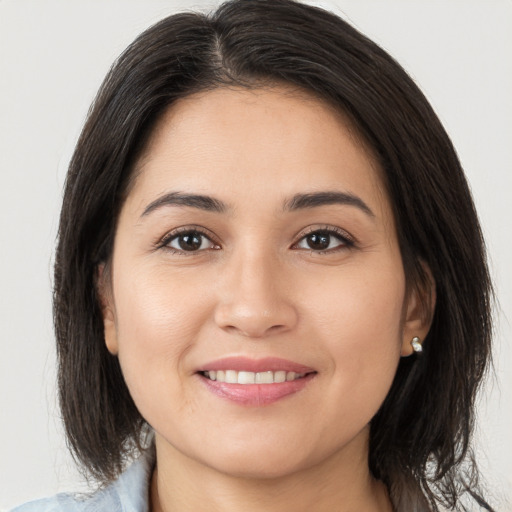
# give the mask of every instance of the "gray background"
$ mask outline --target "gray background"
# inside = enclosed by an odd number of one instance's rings
[[[51,268],[61,194],[66,167],[92,97],[113,60],[140,31],[166,15],[182,8],[206,9],[216,2],[156,1],[0,0],[0,467],[0,508],[62,490],[85,489],[66,449],[56,405],[54,352],[51,319]],[[512,496],[512,351],[510,347],[512,307],[512,61],[512,2],[508,0],[446,0],[442,1],[398,0],[341,0],[312,3],[332,9],[346,18],[390,52],[409,71],[429,98],[455,143],[469,179],[485,233],[500,306],[497,311],[496,338],[496,377],[489,380],[478,407],[478,449],[483,471],[499,503]],[[500,510],[512,510],[511,505],[502,504]]]

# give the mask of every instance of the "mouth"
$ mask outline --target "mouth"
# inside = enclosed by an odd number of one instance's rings
[[[209,363],[196,372],[206,389],[216,396],[227,400],[238,405],[253,406],[261,406],[268,405],[295,394],[307,387],[314,379],[318,372],[311,368],[294,362],[276,358],[267,358],[258,360],[242,357],[230,357]]]
[[[229,369],[231,370],[213,370],[199,372],[207,379],[221,383],[248,385],[255,384],[260,384],[267,385],[294,381],[303,378],[311,373],[317,372],[310,372],[298,373],[291,371],[280,370],[276,371],[269,370],[260,372],[240,371]]]

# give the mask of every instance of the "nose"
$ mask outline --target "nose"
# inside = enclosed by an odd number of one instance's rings
[[[274,334],[290,330],[296,325],[298,316],[289,292],[290,288],[289,278],[280,265],[277,257],[271,255],[259,256],[253,253],[249,255],[246,253],[232,258],[227,268],[222,274],[219,292],[220,296],[215,312],[215,322],[221,329],[250,338],[264,338]]]

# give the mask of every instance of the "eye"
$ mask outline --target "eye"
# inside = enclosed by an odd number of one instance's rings
[[[301,238],[294,248],[303,249],[319,252],[335,251],[337,249],[345,247],[349,247],[353,245],[353,241],[349,239],[347,235],[341,234],[334,230],[328,229],[316,230],[309,233]]]
[[[216,244],[213,243],[211,239],[201,232],[196,230],[192,230],[188,231],[185,231],[178,234],[172,234],[163,242],[163,246],[177,252],[195,252],[203,250],[212,249],[216,248]]]

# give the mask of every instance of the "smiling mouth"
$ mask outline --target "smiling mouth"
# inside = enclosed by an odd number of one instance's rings
[[[274,384],[295,381],[317,372],[298,373],[291,371],[283,371],[285,370],[273,371],[253,372],[247,371],[225,370],[219,370],[215,371],[204,371],[200,372],[201,375],[212,381],[216,381],[220,383],[249,385],[252,384]]]

